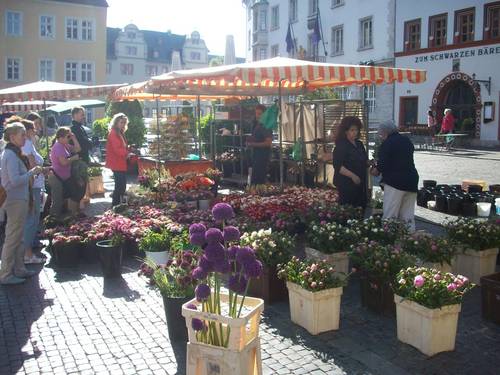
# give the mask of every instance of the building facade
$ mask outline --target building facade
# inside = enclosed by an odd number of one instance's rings
[[[427,123],[427,111],[432,110],[440,124],[445,107],[452,109],[456,122],[456,132],[472,134],[476,143],[483,145],[498,145],[500,138],[500,1],[470,0],[451,0],[443,1],[423,0],[418,2],[404,2],[404,6],[399,5],[404,1],[398,1],[396,15],[396,51],[395,56],[396,66],[425,69],[427,73],[427,82],[418,85],[406,84],[396,84],[395,111],[395,118],[400,125],[423,124]]]
[[[0,88],[5,88],[41,80],[45,80],[81,84],[103,84],[107,81],[105,77],[106,47],[106,26],[107,4],[105,0],[1,0],[0,8]]]
[[[323,62],[346,64],[369,64],[379,66],[394,66],[394,34],[395,0],[243,0],[247,13],[246,17],[247,61],[253,61],[277,56],[290,57]],[[357,87],[348,87],[337,90],[341,98],[358,99],[366,97],[369,110],[370,126],[375,126],[382,121],[393,118],[394,85],[381,85],[379,86],[368,86],[364,91]],[[289,29],[294,42],[291,49],[289,42],[287,47],[287,36]],[[318,41],[318,30],[320,37]]]

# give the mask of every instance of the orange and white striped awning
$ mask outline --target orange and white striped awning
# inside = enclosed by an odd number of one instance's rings
[[[107,96],[111,94],[118,88],[124,84],[101,85],[90,86],[69,84],[49,81],[38,81],[32,83],[4,89],[0,90],[0,102],[32,101],[35,100],[43,101],[52,100],[67,100],[81,98],[85,98]]]
[[[4,112],[23,112],[43,110],[45,108],[50,108],[50,107],[60,103],[56,101],[44,101],[36,100],[34,101],[5,102],[0,105],[1,110]]]

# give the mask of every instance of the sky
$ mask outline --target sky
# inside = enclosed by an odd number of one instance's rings
[[[241,0],[107,0],[109,6],[107,16],[107,26],[122,28],[131,22],[141,29],[159,31],[170,31],[175,34],[190,35],[192,31],[197,30],[204,40],[211,54],[224,55],[226,35],[230,34],[234,36],[236,57],[245,57],[245,8]]]

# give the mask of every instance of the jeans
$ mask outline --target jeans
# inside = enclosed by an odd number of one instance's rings
[[[27,218],[24,227],[24,243],[26,247],[32,246],[37,232],[39,227],[40,219],[41,193],[41,188],[32,188],[33,198],[33,206],[31,210],[29,210]]]
[[[112,196],[112,205],[113,207],[117,205],[121,204],[121,199],[124,194],[125,194],[126,188],[126,172],[122,171],[113,171],[114,179],[115,183],[114,190]]]

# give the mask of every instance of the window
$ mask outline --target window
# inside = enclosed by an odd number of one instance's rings
[[[259,30],[262,31],[266,31],[267,29],[267,11],[265,10],[260,10],[259,15]]]
[[[148,76],[149,77],[158,75],[158,73],[157,66],[151,65],[146,65],[146,76]]]
[[[129,76],[134,74],[134,68],[133,64],[120,64],[120,67],[121,75],[129,75]]]
[[[20,12],[10,11],[6,11],[5,17],[5,21],[6,29],[5,31],[7,36],[22,36],[22,13]]]
[[[156,108],[152,108],[151,110],[151,114],[152,118],[156,118],[157,116],[157,110]]]
[[[309,11],[308,15],[311,16],[313,16],[317,14],[318,10],[318,0],[309,0]]]
[[[376,105],[375,104],[375,85],[370,85],[365,87],[364,92],[364,98],[366,103],[368,107],[369,113],[373,113],[375,110]]]
[[[19,58],[7,58],[6,61],[6,80],[11,81],[17,81],[21,80],[21,59]]]
[[[169,71],[169,67],[167,66],[163,66],[162,69],[162,73],[168,73]]]
[[[88,109],[90,108],[86,109],[86,113],[85,117],[87,125],[88,124],[92,124],[94,119],[94,112],[92,108]]]
[[[42,59],[41,61],[40,59],[39,72],[39,78],[40,80],[53,81],[54,79],[54,73],[53,75],[54,67],[54,61],[50,59]]]
[[[341,26],[336,26],[332,28],[331,50],[332,57],[333,56],[340,55],[344,53],[343,48],[343,25],[339,25]]]
[[[68,82],[77,82],[77,76],[78,64],[79,63],[70,61],[65,63],[65,81]]]
[[[167,115],[167,108],[165,107],[161,107],[160,111],[161,113],[161,117],[166,117]]]
[[[271,48],[271,57],[275,57],[279,56],[279,46],[277,43],[276,45],[272,45]]]
[[[107,62],[106,65],[106,74],[111,74],[112,70],[112,64],[109,62]]]
[[[338,97],[341,100],[350,100],[352,97],[352,92],[350,87],[336,87],[335,89],[334,87],[334,92]]]
[[[279,27],[279,6],[275,6],[271,8],[271,30],[278,29]]]
[[[455,37],[454,39],[455,43],[464,43],[469,42],[474,40],[474,26],[475,12],[474,8],[470,8],[472,9],[468,9],[455,12]]]
[[[144,108],[144,109],[143,113],[145,118],[149,118],[150,114],[150,109],[148,108]]]
[[[373,26],[372,17],[368,17],[360,20],[360,31],[359,49],[366,49],[373,48]]]
[[[311,57],[316,58],[319,54],[319,43],[314,41],[313,35],[315,35],[312,33],[308,35],[308,44],[307,53],[309,57]]]
[[[429,47],[441,47],[447,44],[446,37],[447,39],[447,13],[442,15],[438,15],[430,17],[429,22]]]
[[[67,18],[66,21],[66,39],[78,40],[78,20],[74,18]]]
[[[93,39],[93,22],[90,20],[85,19],[81,21],[81,39],[87,41],[92,41]]]
[[[331,4],[332,8],[333,8],[341,6],[345,4],[344,1],[345,0],[332,0],[332,6]]]
[[[53,39],[55,36],[55,23],[54,16],[47,16],[43,15],[41,16],[40,17],[40,37],[44,38]]]
[[[81,63],[81,82],[84,83],[91,83],[93,80],[93,64],[89,63]]]
[[[126,46],[126,54],[132,56],[136,56],[137,54],[137,47],[135,46]]]
[[[487,39],[500,39],[500,4],[496,3],[497,4],[486,4],[485,7],[485,30],[484,28],[485,33],[484,38]]]
[[[298,0],[289,0],[289,21],[292,22],[296,22],[298,19],[298,11],[297,6],[298,8],[297,1]]]
[[[136,33],[134,32],[127,32],[127,38],[130,39],[135,39],[136,37]]]
[[[265,48],[261,48],[259,51],[259,59],[262,60],[266,59],[267,57],[267,52]]]
[[[201,53],[199,52],[192,52],[194,51],[190,52],[190,59],[193,60],[201,60]]]
[[[405,22],[405,51],[411,51],[416,50],[420,48],[421,28],[421,20],[419,19],[417,20],[413,20]]]

